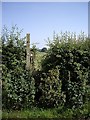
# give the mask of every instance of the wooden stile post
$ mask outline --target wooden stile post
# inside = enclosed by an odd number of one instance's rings
[[[26,42],[27,40],[26,45],[26,69],[29,70],[30,70],[30,34],[28,32],[26,36]]]

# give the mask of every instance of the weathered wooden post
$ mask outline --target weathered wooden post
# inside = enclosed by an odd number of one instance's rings
[[[28,32],[26,36],[26,42],[27,40],[26,45],[26,69],[29,70],[30,70],[30,34]]]

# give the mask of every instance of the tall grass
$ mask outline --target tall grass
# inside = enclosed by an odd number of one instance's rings
[[[77,118],[77,119],[81,118],[83,119],[90,118],[90,102],[89,102],[85,104],[80,108],[74,109],[72,109],[60,106],[57,108],[49,109],[35,108],[24,110],[18,111],[14,110],[16,111],[8,111],[10,112],[6,111],[3,111],[2,117],[5,118],[9,118],[7,119],[12,118],[18,118],[16,119],[21,118],[26,118],[24,119],[33,118],[60,118],[64,119],[62,118],[66,119],[68,118],[69,120],[73,118]]]

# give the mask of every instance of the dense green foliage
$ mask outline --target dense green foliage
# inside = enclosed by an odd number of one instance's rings
[[[49,71],[47,72],[49,73],[42,73],[44,72],[39,73],[39,77],[36,73],[35,80],[36,78],[36,100],[39,104],[40,106],[45,108],[49,107],[53,107],[58,106],[61,102],[62,104],[62,102],[61,98],[62,100],[61,87],[61,81],[59,79],[59,74],[58,67],[57,69],[53,69]]]
[[[2,88],[3,92],[2,96],[3,102],[3,108],[12,109],[21,109],[25,107],[31,107],[34,101],[34,88],[35,90],[34,84],[35,84],[31,74],[30,73],[30,72],[25,70],[26,61],[26,54],[25,50],[26,48],[25,43],[25,39],[21,39],[19,35],[20,35],[20,31],[19,33],[17,28],[16,30],[16,27],[12,27],[12,30],[8,32],[6,28],[4,28],[2,39],[2,56],[3,54],[2,63],[2,70],[3,68],[2,76],[3,84]]]
[[[3,108],[6,109],[27,109],[32,107],[49,108],[55,108],[60,106],[64,109],[57,110],[57,112],[63,111],[67,108],[68,110],[64,113],[62,112],[62,114],[71,114],[69,115],[72,116],[74,108],[83,107],[84,104],[88,104],[88,101],[90,101],[90,49],[90,39],[85,37],[84,38],[84,34],[81,34],[77,40],[75,34],[74,37],[69,35],[65,33],[60,36],[61,37],[54,35],[53,41],[49,41],[49,47],[47,51],[43,54],[37,51],[35,46],[33,46],[32,50],[34,53],[34,60],[33,65],[34,69],[27,71],[25,67],[26,65],[26,49],[25,38],[20,38],[20,33],[17,28],[13,27],[11,31],[8,31],[5,27],[4,29],[2,37],[2,54],[3,56],[2,61],[3,59],[2,66],[3,71],[2,73],[3,87],[2,85],[3,92],[2,96],[3,102]],[[42,59],[43,60],[38,60],[38,59]],[[79,111],[78,109],[76,112]]]
[[[90,46],[89,39],[85,39],[84,41],[84,38],[82,39],[79,38],[79,40],[68,38],[68,39],[66,38],[63,40],[63,35],[62,34],[62,38],[56,37],[55,38],[51,44],[50,42],[50,49],[49,49],[45,58],[42,62],[42,69],[45,73],[47,70],[47,72],[53,68],[55,69],[56,67],[57,66],[59,70],[59,81],[61,81],[62,85],[62,91],[66,96],[66,101],[65,105],[68,105],[72,107],[76,107],[80,106],[86,101],[87,97],[88,88],[89,84],[90,70]],[[68,36],[66,35],[64,36],[64,37]]]

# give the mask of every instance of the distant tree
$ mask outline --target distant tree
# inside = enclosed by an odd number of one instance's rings
[[[44,46],[41,50],[41,52],[46,52],[47,50],[46,46],[45,48]]]

